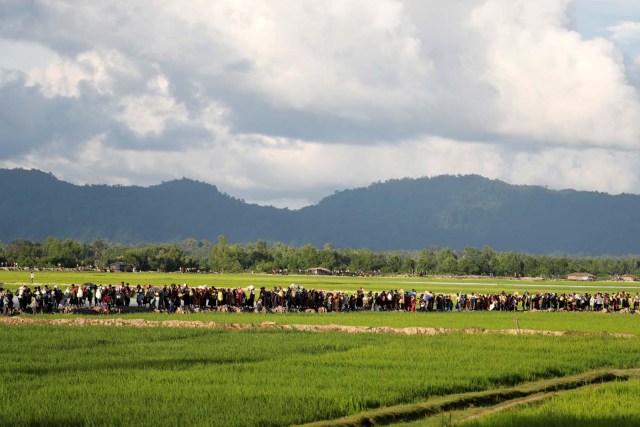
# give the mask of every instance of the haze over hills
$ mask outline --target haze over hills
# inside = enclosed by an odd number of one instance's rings
[[[295,245],[333,243],[336,247],[369,248],[374,250],[417,249],[433,246],[456,248],[471,246],[535,253],[561,252],[592,255],[640,253],[640,196],[627,194],[615,196],[601,193],[569,190],[556,191],[537,186],[518,186],[474,175],[395,180],[373,184],[368,187],[338,192],[313,205],[295,211],[249,204],[222,193],[213,185],[186,179],[172,181],[149,187],[92,185],[78,186],[58,180],[53,175],[38,171],[0,169],[1,200],[0,205],[0,241],[17,239],[44,240],[49,236],[86,240],[101,238],[125,243],[178,241],[188,238],[214,240],[224,234],[230,242],[278,241]]]

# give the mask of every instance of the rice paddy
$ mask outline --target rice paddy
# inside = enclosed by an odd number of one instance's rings
[[[607,337],[476,336],[455,334],[431,337],[358,334],[248,331],[238,332],[176,328],[135,329],[131,328],[28,326],[1,326],[0,400],[2,412],[9,425],[31,425],[35,424],[166,425],[174,423],[220,425],[287,425],[334,418],[376,407],[415,402],[438,396],[469,391],[478,391],[603,368],[632,368],[640,363],[639,341]]]
[[[471,393],[497,393],[506,388],[527,387],[540,381],[554,381],[595,371],[640,368],[640,316],[628,314],[517,312],[457,312],[447,313],[367,312],[310,314],[212,313],[177,314],[141,313],[106,316],[50,315],[19,315],[24,319],[88,319],[80,326],[0,323],[0,410],[3,425],[167,425],[276,426],[319,422],[336,423],[336,419],[406,405],[409,416],[394,421],[416,419],[409,409]],[[638,395],[638,380],[585,386],[571,391],[556,392],[536,401],[493,412],[475,407],[477,417],[445,418],[446,411],[414,422],[416,426],[464,422],[473,425],[533,425],[542,419],[547,425],[638,425],[638,410],[630,408]],[[404,328],[452,328],[442,335],[375,333],[316,332],[257,328],[262,323],[281,325],[331,325]],[[301,276],[291,280],[319,288],[374,287],[384,289],[407,279],[318,278]],[[521,329],[545,331],[576,331],[568,335],[476,334],[462,333],[467,328],[494,330]],[[89,319],[142,319],[146,322],[172,322],[173,327],[132,327],[125,322],[89,326]],[[72,276],[57,272],[48,283],[102,282],[94,276]],[[211,275],[201,284],[216,285],[209,278],[219,277],[226,286],[247,285],[249,276]],[[253,328],[190,327],[190,321],[257,326]],[[254,286],[270,286],[277,278],[255,275]],[[105,283],[134,282],[130,272],[123,281],[113,273]],[[0,274],[0,279],[9,287],[20,283]],[[167,283],[184,283],[170,276]],[[608,334],[626,334],[624,338]]]
[[[494,278],[426,277],[360,277],[338,276],[243,274],[197,274],[141,272],[137,273],[68,272],[62,271],[39,271],[34,273],[36,284],[63,285],[86,283],[105,284],[117,284],[124,282],[133,285],[141,284],[166,285],[173,283],[179,284],[186,283],[190,286],[240,287],[245,288],[250,285],[261,287],[288,286],[293,283],[316,289],[352,291],[362,288],[373,291],[397,289],[410,289],[414,288],[420,292],[425,291],[453,293],[462,291],[466,292],[489,293],[505,291],[512,292],[593,292],[599,290],[605,292],[625,292],[634,294],[640,291],[640,282],[621,282],[615,281],[593,282],[583,282],[560,280],[546,280]],[[7,288],[14,289],[23,284],[31,284],[30,271],[0,270],[0,282],[4,282]]]
[[[617,381],[554,394],[548,398],[522,406],[482,417],[461,425],[471,427],[528,425],[526,426],[574,426],[578,427],[607,425],[616,426],[635,426],[640,425],[640,408],[637,404],[637,398],[640,394],[640,379],[629,381]]]

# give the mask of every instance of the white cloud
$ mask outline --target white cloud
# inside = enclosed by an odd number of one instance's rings
[[[607,28],[607,29],[611,34],[611,38],[616,41],[625,44],[636,43],[640,43],[640,22],[625,21],[616,24]]]
[[[253,201],[302,203],[343,188],[385,179],[451,173],[474,173],[520,183],[537,183],[552,186],[640,192],[635,164],[640,150],[640,132],[639,65],[634,65],[613,42],[600,37],[587,40],[568,28],[570,0],[461,0],[444,4],[436,0],[276,1],[193,1],[161,0],[152,4],[99,0],[79,2],[60,0],[36,1],[6,0],[0,4],[0,39],[47,52],[45,61],[0,61],[0,69],[22,68],[23,73],[0,71],[0,119],[0,135],[7,144],[0,165],[39,167],[76,181],[149,184],[183,175],[219,184],[228,193]],[[608,28],[617,44],[633,39],[635,23],[630,21]],[[567,169],[561,158],[579,166]]]
[[[169,88],[170,84],[164,75],[160,75],[149,80],[146,85],[147,92],[141,95],[135,96],[124,96],[119,103],[121,111],[117,116],[118,120],[126,123],[129,128],[139,135],[144,136],[148,134],[161,135],[169,122],[180,124],[186,124],[189,120],[188,113],[184,104],[178,102],[171,96]]]
[[[625,64],[627,77],[629,82],[632,86],[636,88],[637,93],[640,95],[640,54],[635,57],[625,56]]]
[[[265,95],[274,106],[327,112],[357,119],[372,105],[388,103],[409,105],[417,94],[410,93],[419,80],[427,77],[430,67],[429,61],[419,55],[419,40],[415,37],[413,25],[403,13],[401,2],[386,0],[377,2],[374,8],[367,0],[359,0],[347,3],[334,1],[320,3],[311,1],[293,2],[247,1],[221,2],[196,1],[185,7],[183,3],[164,1],[161,10],[168,16],[173,16],[185,23],[187,27],[201,29],[194,37],[207,36],[216,41],[210,46],[204,46],[204,61],[196,59],[199,70],[205,74],[218,74],[222,70],[211,67],[207,53],[219,55],[218,65],[232,67],[238,63],[241,70],[236,77],[242,86]]]
[[[636,91],[627,84],[622,56],[611,43],[601,39],[585,41],[579,35],[564,28],[566,1],[545,0],[537,2],[490,0],[474,12],[472,22],[486,40],[487,65],[482,77],[497,90],[499,114],[493,126],[498,132],[520,138],[560,145],[587,145],[630,149],[637,148],[640,137],[640,104]]]
[[[613,194],[637,192],[640,187],[640,179],[634,169],[633,165],[640,161],[640,154],[599,149],[573,150],[562,148],[550,148],[539,152],[530,154],[520,153],[514,156],[513,161],[517,167],[512,168],[510,173],[505,175],[504,179],[510,182],[518,184],[528,184],[533,182],[556,189],[573,188],[571,189],[607,192]]]
[[[45,157],[31,154],[15,162],[4,162],[5,167],[36,167],[56,172],[60,178],[79,183],[95,183],[153,185],[163,180],[187,177],[217,184],[220,190],[250,202],[297,208],[315,202],[336,190],[368,185],[372,182],[409,176],[419,177],[446,174],[476,174],[517,184],[536,183],[554,189],[570,188],[618,193],[636,191],[640,183],[635,167],[640,159],[640,155],[598,149],[576,150],[552,147],[533,153],[503,150],[492,144],[456,141],[438,138],[430,138],[393,144],[380,144],[373,146],[330,145],[289,140],[222,141],[218,144],[175,152],[154,151],[141,155],[139,151],[113,148],[104,143],[104,137],[96,137],[70,156],[52,151]],[[85,173],[87,169],[94,171],[90,176]]]
[[[39,44],[21,41],[17,41],[0,38],[0,68],[19,70],[27,72],[34,68],[44,66],[49,62],[54,55],[52,51]]]
[[[135,72],[131,64],[125,64],[125,58],[116,51],[104,52],[89,51],[78,55],[72,58],[58,55],[52,55],[52,59],[43,67],[35,67],[29,71],[28,86],[39,86],[44,94],[49,97],[60,96],[76,98],[80,96],[80,84],[88,84],[100,94],[113,95],[115,68],[127,69],[129,73]]]

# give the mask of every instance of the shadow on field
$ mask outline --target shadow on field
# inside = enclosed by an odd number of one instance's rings
[[[137,359],[130,359],[124,364],[120,361],[104,361],[94,365],[89,364],[63,365],[57,366],[55,370],[62,376],[69,373],[79,373],[83,372],[92,373],[98,371],[107,371],[111,373],[122,371],[127,372],[149,370],[171,370],[175,369],[184,371],[188,365],[187,370],[198,369],[200,365],[227,365],[253,363],[261,361],[266,359],[258,357],[213,357],[209,358],[199,357],[179,357],[169,359],[151,359],[147,358]],[[50,371],[50,368],[41,368],[26,366],[13,369],[12,373],[16,375],[27,375],[40,376],[44,373]]]
[[[583,427],[618,426],[637,426],[639,420],[629,416],[619,415],[607,414],[605,409],[599,414],[588,417],[582,417],[579,415],[572,416],[548,414],[537,417],[529,415],[514,415],[513,417],[497,418],[491,419],[491,426],[496,427],[511,427],[515,425],[534,427],[572,427],[570,426]],[[469,426],[474,426],[476,423],[470,423]],[[575,412],[580,412],[579,406]]]
[[[90,420],[87,419],[80,416],[73,416],[56,414],[54,421],[52,418],[51,414],[43,414],[42,416],[36,417],[33,416],[26,420],[17,421],[4,418],[2,420],[2,427],[9,427],[28,426],[37,427],[77,427],[90,425]]]

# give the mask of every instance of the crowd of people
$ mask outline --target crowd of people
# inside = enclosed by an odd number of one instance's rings
[[[232,288],[179,285],[174,284],[162,286],[142,285],[132,286],[123,282],[119,285],[98,285],[87,283],[83,285],[72,285],[62,289],[57,286],[36,286],[32,289],[28,286],[21,286],[14,295],[10,290],[1,290],[0,295],[0,313],[11,314],[15,312],[34,313],[52,313],[67,309],[87,307],[100,307],[103,312],[108,313],[114,308],[132,306],[132,300],[138,307],[171,313],[181,310],[197,310],[292,311],[340,312],[361,311],[399,311],[420,312],[553,310],[558,311],[606,311],[638,310],[640,306],[640,294],[633,295],[623,292],[612,293],[598,292],[592,294],[539,292],[509,293],[505,292],[484,294],[471,292],[451,294],[411,290],[367,291],[362,288],[354,292],[330,291],[307,289],[299,285],[257,289],[253,286],[242,288]]]

